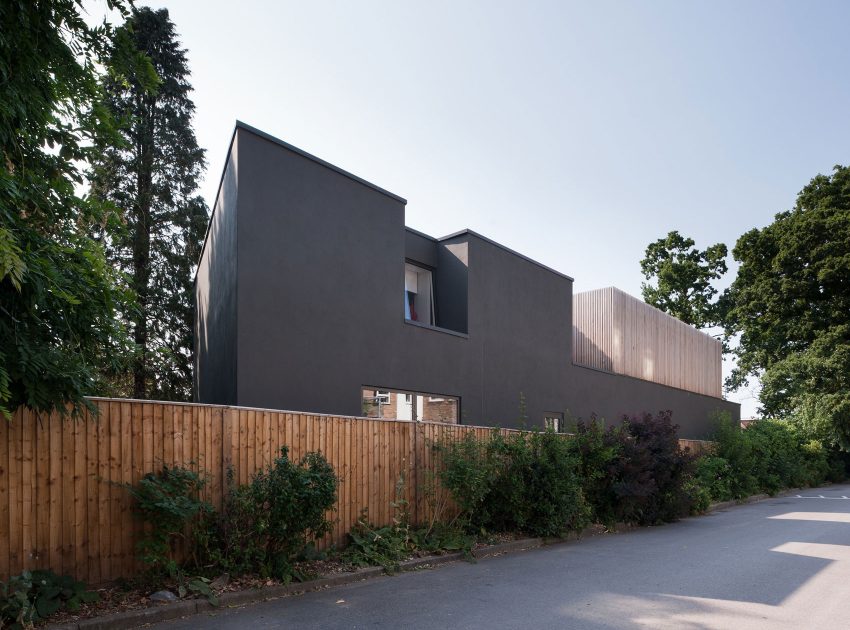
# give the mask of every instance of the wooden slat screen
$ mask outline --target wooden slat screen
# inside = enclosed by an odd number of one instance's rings
[[[643,302],[613,287],[573,294],[573,362],[578,365],[629,376],[702,394],[718,397],[722,397],[722,358],[720,341]]]

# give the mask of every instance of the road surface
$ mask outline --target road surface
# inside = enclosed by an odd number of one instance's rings
[[[318,629],[387,628],[567,628],[581,630],[648,628],[703,629],[850,629],[850,484],[804,491],[667,525],[608,535],[482,560],[476,563],[459,562],[433,569],[370,580],[351,585],[158,624],[157,630],[201,628],[229,629],[312,628]]]

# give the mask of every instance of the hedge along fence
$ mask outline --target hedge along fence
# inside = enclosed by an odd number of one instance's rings
[[[203,496],[219,510],[227,490],[228,471],[232,469],[234,483],[247,483],[254,472],[270,465],[282,446],[288,446],[295,462],[309,451],[322,451],[340,479],[333,531],[319,543],[319,548],[345,544],[347,534],[365,507],[372,522],[381,525],[391,523],[399,478],[405,479],[401,491],[415,523],[428,520],[432,503],[425,489],[437,463],[431,445],[443,439],[458,439],[470,431],[481,439],[492,433],[490,428],[323,415],[220,406],[111,399],[92,399],[100,414],[76,419],[46,416],[19,409],[10,422],[0,421],[0,580],[27,569],[46,568],[95,584],[132,575],[137,569],[136,546],[142,526],[132,513],[132,500],[123,484],[135,484],[147,473],[178,464],[209,473]],[[685,440],[681,441],[694,450],[703,444]],[[515,431],[501,428],[503,435]]]

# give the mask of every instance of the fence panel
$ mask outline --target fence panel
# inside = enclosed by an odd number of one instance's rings
[[[483,440],[493,429],[422,422],[345,417],[216,406],[107,399],[91,399],[99,412],[73,419],[52,414],[39,416],[23,408],[15,412],[11,422],[0,421],[0,580],[27,569],[48,568],[95,584],[132,575],[137,569],[135,548],[142,526],[133,516],[131,497],[124,486],[165,465],[194,467],[208,474],[204,497],[220,510],[227,489],[230,470],[236,483],[247,483],[255,473],[269,465],[285,445],[296,462],[309,451],[321,451],[340,477],[336,508],[329,516],[335,521],[333,529],[318,546],[345,545],[346,535],[365,508],[372,523],[387,525],[395,514],[391,502],[403,497],[415,522],[424,523],[436,517],[450,517],[455,509],[447,493],[436,484],[434,443],[462,438],[467,432]],[[681,440],[695,452],[703,452],[706,442]],[[500,429],[505,436],[513,430]]]

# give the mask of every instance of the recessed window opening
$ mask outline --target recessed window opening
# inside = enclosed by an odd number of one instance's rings
[[[460,398],[444,395],[393,390],[371,387],[362,387],[362,412],[365,417],[415,421],[436,422],[450,424],[459,424]]]
[[[435,325],[433,277],[431,271],[406,262],[405,267],[405,320],[418,322],[432,326]]]

